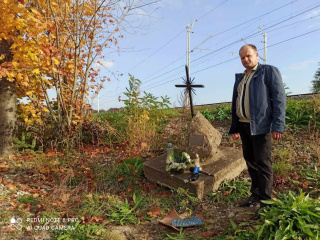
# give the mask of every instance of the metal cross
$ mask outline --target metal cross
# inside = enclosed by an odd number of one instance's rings
[[[195,93],[195,89],[193,88],[204,88],[204,85],[201,85],[193,84],[194,80],[194,77],[192,80],[189,76],[189,70],[187,65],[185,66],[186,70],[186,79],[182,79],[184,80],[184,85],[175,85],[175,87],[182,88],[186,88],[185,90],[185,94],[189,93],[190,104],[192,119],[194,116],[193,106],[192,97],[192,93],[196,94]]]

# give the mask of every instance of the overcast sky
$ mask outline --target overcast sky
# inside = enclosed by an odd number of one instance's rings
[[[100,93],[100,109],[108,110],[110,108],[123,106],[123,102],[119,102],[119,95],[122,100],[126,98],[123,93],[128,85],[129,73],[142,81],[141,90],[149,92],[158,97],[168,95],[173,106],[180,106],[179,97],[182,90],[175,88],[174,84],[181,84],[185,75],[186,53],[186,26],[193,23],[197,19],[193,26],[191,35],[190,74],[197,84],[203,84],[205,88],[196,90],[194,104],[204,104],[231,101],[235,73],[243,72],[244,69],[238,57],[239,48],[247,42],[256,45],[259,50],[259,54],[263,59],[263,37],[260,32],[259,25],[267,36],[267,64],[277,66],[282,74],[283,80],[293,94],[310,93],[311,81],[320,63],[320,1],[312,0],[248,0],[244,1],[234,0],[163,0],[150,7],[138,11],[142,18],[146,18],[144,23],[146,28],[138,30],[135,34],[124,33],[124,39],[118,42],[123,51],[118,54],[108,55],[104,64],[107,69],[101,67],[101,75],[110,75],[109,71],[123,75],[116,78],[111,76],[111,82],[104,83],[104,88]],[[144,11],[149,12],[155,9],[150,18],[143,17]],[[97,97],[92,102],[93,108],[97,109]],[[264,63],[261,58],[259,63]]]

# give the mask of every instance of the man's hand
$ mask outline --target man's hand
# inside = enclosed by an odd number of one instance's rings
[[[232,134],[233,141],[234,140],[240,140],[241,138],[240,139],[240,134],[239,133],[236,133]]]
[[[282,138],[283,134],[278,132],[272,132],[272,135],[273,139],[278,140],[281,138]]]

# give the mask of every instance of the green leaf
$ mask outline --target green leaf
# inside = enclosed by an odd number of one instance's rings
[[[259,239],[264,230],[265,226],[267,225],[263,224],[259,230],[258,233],[257,239]]]
[[[230,218],[229,220],[234,231],[235,230],[238,228],[235,222]]]

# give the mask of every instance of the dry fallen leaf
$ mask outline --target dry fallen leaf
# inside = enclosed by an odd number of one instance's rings
[[[147,143],[143,142],[141,144],[141,148],[146,148],[148,146]]]
[[[9,165],[1,164],[0,165],[0,171],[4,171],[9,169],[11,167]]]
[[[153,207],[153,210],[147,213],[149,217],[156,217],[160,215],[161,215],[161,211],[159,207],[155,207],[154,209]]]
[[[121,181],[123,181],[127,178],[123,177],[119,177],[121,178],[118,178],[119,183]]]
[[[90,194],[86,195],[88,198],[92,199],[93,196],[91,192]]]
[[[201,235],[204,237],[213,237],[219,235],[219,231],[217,229],[216,231],[209,233],[211,232],[206,232]]]
[[[70,194],[69,194],[65,193],[67,194],[62,194],[61,199],[63,202],[67,202],[69,200]]]
[[[27,191],[29,188],[30,187],[26,184],[20,184],[20,190],[25,191]]]
[[[9,190],[15,190],[16,188],[16,186],[10,183],[9,183],[5,185]]]
[[[13,207],[17,207],[18,203],[16,202],[10,202],[10,205]]]

